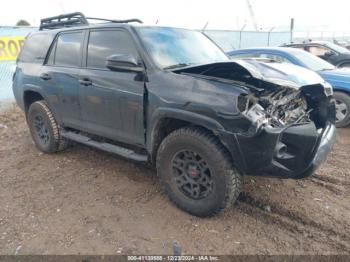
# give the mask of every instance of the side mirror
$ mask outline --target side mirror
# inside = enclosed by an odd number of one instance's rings
[[[106,61],[106,67],[111,70],[114,71],[126,71],[141,72],[144,70],[142,66],[139,65],[135,57],[131,55],[117,54],[115,55],[109,56]]]

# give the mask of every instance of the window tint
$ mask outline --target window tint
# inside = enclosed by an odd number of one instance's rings
[[[137,59],[137,52],[132,40],[128,33],[126,32],[114,30],[104,30],[102,31],[91,31],[89,39],[87,61],[87,67],[94,68],[106,68],[106,58],[112,55],[119,54],[133,54]]]
[[[46,33],[37,33],[39,34],[34,34],[29,36],[25,41],[23,48],[19,56],[18,61],[23,62],[31,62],[42,63],[44,60],[46,56],[48,50],[52,42],[54,36],[52,34]]]
[[[66,33],[59,35],[56,46],[56,50],[54,62],[55,65],[70,66],[80,66],[80,61],[81,55],[80,49],[82,41],[83,36],[83,32],[75,32],[73,33]]]

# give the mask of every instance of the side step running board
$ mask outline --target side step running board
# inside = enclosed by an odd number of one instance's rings
[[[137,161],[143,162],[147,162],[149,156],[145,155],[137,154],[132,150],[111,144],[107,143],[101,142],[96,141],[86,136],[72,132],[62,130],[61,132],[61,136],[70,140],[90,146],[91,146],[104,151],[122,156],[123,157]]]

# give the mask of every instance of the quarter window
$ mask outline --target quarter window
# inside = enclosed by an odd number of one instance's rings
[[[134,55],[137,59],[137,52],[133,42],[130,36],[127,32],[115,30],[103,30],[99,31],[91,31],[90,33],[88,47],[87,63],[87,67],[92,68],[106,68],[106,58],[112,55],[123,54],[127,54]]]
[[[48,50],[51,44],[53,39],[53,35],[48,33],[38,33],[36,34],[30,35],[26,40],[23,48],[21,52],[20,51],[19,60],[21,62],[30,62],[35,63],[40,62],[41,64],[44,60],[46,56]]]
[[[55,65],[65,66],[78,67],[80,66],[81,54],[81,45],[83,37],[83,32],[76,32],[72,33],[68,33],[60,34],[57,40],[56,47],[54,62]],[[51,57],[48,59],[51,60]]]

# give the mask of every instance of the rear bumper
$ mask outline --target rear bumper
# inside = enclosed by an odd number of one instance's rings
[[[235,166],[244,174],[248,175],[298,179],[309,176],[325,161],[328,154],[331,150],[336,140],[336,129],[333,123],[328,123],[324,129],[317,129],[313,123],[294,125],[282,130],[264,128],[256,135],[252,137],[248,137],[240,134],[236,134],[221,132],[220,137],[231,153]]]

